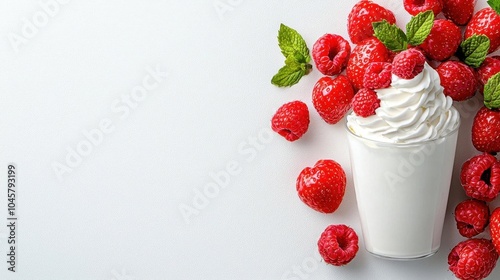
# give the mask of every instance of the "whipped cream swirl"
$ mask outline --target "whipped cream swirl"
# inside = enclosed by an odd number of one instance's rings
[[[436,139],[453,131],[459,126],[460,116],[458,112],[453,106],[453,100],[449,97],[444,95],[438,73],[425,62],[424,70],[412,79],[402,79],[392,74],[392,82],[389,88],[375,90],[381,102],[374,115],[365,118],[358,116],[353,112],[347,116],[347,126],[356,135],[376,141],[392,143],[413,143]]]

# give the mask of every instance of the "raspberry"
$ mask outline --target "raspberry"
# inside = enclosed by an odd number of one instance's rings
[[[390,86],[392,77],[392,64],[387,62],[373,62],[368,65],[365,71],[364,80],[364,87],[370,89],[377,89],[386,88]]]
[[[302,170],[296,181],[296,188],[300,199],[307,205],[318,212],[325,213],[333,213],[340,205],[344,197],[346,185],[346,175],[341,165],[332,160],[320,160],[312,167],[307,167]]]
[[[492,213],[490,217],[490,233],[492,240],[492,242],[496,249],[497,253],[499,253],[500,251],[500,207],[497,207]]]
[[[465,237],[470,238],[478,234],[483,232],[488,223],[489,215],[489,208],[485,202],[473,199],[468,199],[458,204],[455,209],[455,220],[460,234]]]
[[[438,15],[442,10],[443,6],[443,0],[404,0],[403,2],[405,10],[410,14],[414,16],[422,12],[424,12],[428,10],[432,10],[434,14],[434,15]]]
[[[484,239],[468,239],[457,244],[448,255],[448,261],[450,272],[451,270],[458,279],[482,279],[487,277],[495,267],[499,256],[490,240]]]
[[[313,46],[312,53],[313,59],[315,62],[317,68],[322,74],[331,76],[336,75],[341,73],[347,65],[347,63],[351,50],[351,48],[348,41],[343,38],[342,36],[334,34],[325,34],[317,40]]]
[[[358,245],[358,237],[355,231],[351,228],[345,225],[329,225],[321,235],[318,241],[318,248],[322,257],[326,262],[335,266],[341,266],[350,262],[355,256],[359,248]]]
[[[375,110],[380,107],[380,100],[379,100],[376,92],[370,89],[364,88],[356,93],[352,101],[352,108],[355,114],[362,117],[368,117],[375,114]]]
[[[472,157],[463,164],[461,169],[460,180],[463,187],[466,193],[469,197],[488,202],[490,202],[495,199],[500,191],[500,162],[493,156],[484,152],[483,154]]]
[[[273,117],[271,122],[272,130],[276,132],[282,136],[287,140],[292,142],[301,138],[303,134],[307,132],[310,120],[309,119],[309,111],[307,105],[301,101],[293,101],[283,105],[278,109]]]
[[[406,79],[411,79],[419,74],[423,70],[424,66],[426,60],[424,55],[419,51],[415,49],[408,49],[397,54],[394,58],[392,65],[392,73],[401,78]]]

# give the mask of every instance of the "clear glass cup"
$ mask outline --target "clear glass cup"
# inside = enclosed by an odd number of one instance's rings
[[[366,250],[372,254],[380,257],[394,259],[417,259],[430,256],[437,252],[440,246],[442,232],[447,205],[458,133],[458,128],[443,137],[434,140],[410,144],[397,144],[374,141],[355,135],[346,125],[354,184],[363,237]]]

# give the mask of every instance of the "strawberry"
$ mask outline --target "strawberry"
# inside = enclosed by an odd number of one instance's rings
[[[370,63],[375,62],[390,62],[391,55],[391,51],[389,51],[385,45],[376,38],[371,38],[365,40],[354,48],[349,59],[346,71],[347,76],[356,90],[363,88],[364,84],[364,77],[366,70]]]
[[[305,167],[300,173],[296,181],[296,188],[300,199],[307,205],[318,212],[327,213],[333,213],[340,205],[344,196],[346,185],[346,175],[341,165],[333,160],[320,160],[312,167]]]
[[[348,78],[343,75],[339,75],[335,78],[327,77],[323,77],[318,80],[313,88],[312,97],[313,105],[323,120],[329,124],[334,124],[341,120],[350,108],[350,103],[354,95],[354,91]]]
[[[375,114],[375,110],[380,107],[380,99],[378,99],[377,93],[372,90],[367,88],[363,88],[357,92],[352,101],[352,105],[353,111],[356,115],[363,117],[368,117]]]
[[[463,26],[467,24],[471,18],[474,13],[475,3],[476,5],[476,0],[443,0],[443,7],[442,12],[446,18],[451,20],[457,25]]]
[[[483,238],[473,238],[461,242],[454,247],[448,256],[448,260],[449,268],[458,279],[478,280],[486,278],[492,271],[495,267],[499,256],[494,247],[491,241]]]
[[[432,10],[434,14],[435,15],[439,14],[442,10],[443,6],[443,0],[404,0],[403,3],[405,10],[410,14],[414,16],[415,16],[420,13],[428,10]]]
[[[490,231],[491,239],[492,237],[492,242],[498,254],[500,251],[500,207],[497,207],[491,214],[489,222]]]
[[[313,58],[315,62],[317,68],[322,74],[331,76],[336,75],[343,71],[347,64],[348,59],[350,54],[351,48],[348,41],[341,36],[336,34],[325,34],[317,40],[313,46],[312,53]]]
[[[484,105],[476,114],[473,121],[472,128],[472,142],[474,147],[479,151],[489,153],[496,153],[500,151],[500,111],[497,109],[489,109]]]
[[[433,24],[433,26],[429,35],[419,47],[428,58],[433,60],[442,61],[449,59],[457,50],[462,40],[462,36],[460,28],[451,21],[444,19],[436,19]]]
[[[348,22],[347,26],[348,32],[349,37],[352,43],[357,44],[368,38],[372,38],[374,34],[372,23],[377,22],[384,20],[388,21],[389,23],[394,24],[396,21],[394,14],[390,11],[379,5],[368,0],[363,0],[354,5],[348,16]]]
[[[466,27],[465,32],[465,39],[469,38],[475,34],[479,35],[481,34],[487,36],[490,40],[490,47],[488,51],[490,53],[498,49],[500,45],[500,14],[491,7],[487,7],[480,10],[475,14],[474,14],[469,22]],[[490,2],[496,2],[497,6],[500,6],[499,4],[500,0],[494,0]]]
[[[481,94],[483,94],[484,85],[485,85],[489,78],[490,78],[494,75],[500,72],[500,56],[493,56],[491,57],[486,57],[486,58],[479,68],[476,69],[476,75],[479,85],[478,89]]]
[[[281,106],[276,112],[273,117],[271,121],[272,130],[276,132],[282,136],[287,140],[291,142],[299,139],[307,132],[310,120],[309,119],[309,113],[307,105],[301,101],[292,101]]]
[[[462,101],[470,98],[474,96],[478,86],[475,73],[473,69],[465,64],[459,61],[453,61],[449,60],[442,63],[435,69],[439,75],[441,84],[444,94],[451,97],[454,101]]]
[[[327,227],[321,235],[318,241],[318,249],[322,257],[326,263],[336,266],[340,266],[348,264],[356,255],[359,249],[358,242],[359,238],[354,230],[346,225],[341,224],[339,225],[331,225]]]

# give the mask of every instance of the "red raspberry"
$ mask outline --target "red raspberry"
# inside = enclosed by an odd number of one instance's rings
[[[354,5],[348,16],[348,23],[347,28],[349,37],[352,43],[359,44],[366,39],[374,37],[374,32],[373,28],[372,23],[381,21],[385,20],[391,24],[397,23],[394,15],[392,12],[377,4],[371,1],[365,0],[361,1]]]
[[[460,28],[451,21],[444,19],[436,19],[433,24],[431,31],[429,35],[419,47],[428,58],[434,60],[440,61],[444,61],[448,59],[453,56],[459,47],[462,40],[462,34]]]
[[[352,83],[353,87],[357,90],[363,88],[364,84],[364,76],[367,68],[370,63],[375,62],[389,62],[391,57],[390,56],[391,52],[387,49],[385,45],[375,38],[371,38],[364,41],[360,44],[355,47],[352,52],[349,59],[348,64],[346,71],[347,76]]]
[[[325,213],[333,213],[340,205],[344,197],[346,185],[346,175],[341,165],[333,160],[320,160],[312,167],[305,167],[300,173],[296,181],[296,188],[300,199],[307,205],[318,212]]]
[[[484,239],[476,239],[469,239],[461,242],[454,247],[448,256],[448,261],[450,272],[451,270],[458,279],[484,279],[490,274],[495,267],[499,256],[490,240]]]
[[[488,223],[489,215],[489,208],[485,202],[473,199],[468,199],[458,204],[455,209],[455,219],[459,233],[463,236],[469,238],[475,236],[484,231]]]
[[[325,262],[336,266],[340,266],[348,264],[356,255],[358,251],[358,237],[355,231],[351,228],[345,225],[329,225],[321,235],[318,241],[318,247],[320,254],[325,261]]]
[[[465,162],[462,166],[460,176],[461,185],[469,197],[488,202],[490,202],[496,198],[500,191],[500,162],[493,156],[484,152],[483,154],[474,156]]]
[[[403,2],[405,10],[410,14],[414,16],[415,16],[420,13],[428,10],[432,10],[434,14],[434,15],[438,15],[442,10],[443,6],[443,1],[441,0],[404,0]]]
[[[325,34],[317,40],[313,46],[312,53],[313,59],[315,62],[317,68],[322,74],[331,76],[336,75],[341,73],[347,65],[347,63],[351,50],[351,48],[348,41],[343,38],[342,36],[334,34]]]
[[[500,207],[497,207],[492,213],[490,217],[490,233],[494,247],[496,248],[497,253],[499,253],[500,251]]]
[[[390,86],[392,77],[392,64],[387,62],[373,62],[368,65],[365,71],[364,80],[364,87],[370,89],[377,89],[386,88]]]
[[[449,60],[451,61],[446,61],[440,64],[436,69],[440,77],[440,82],[443,89],[444,94],[451,97],[454,101],[462,101],[470,98],[474,96],[477,89],[478,85],[475,74],[473,69],[462,62],[458,61],[453,61]]]
[[[406,79],[411,79],[418,75],[418,74],[422,72],[424,65],[426,61],[425,56],[419,51],[415,49],[408,49],[397,54],[394,58],[392,65],[392,73],[401,78]]]
[[[324,121],[330,124],[334,124],[341,120],[350,108],[350,103],[354,95],[354,91],[350,82],[346,76],[342,75],[338,75],[336,78],[324,77],[320,78],[316,83],[313,89],[312,96],[312,101],[315,108]]]
[[[478,151],[490,153],[495,153],[500,152],[500,110],[496,109],[489,109],[484,106],[479,109],[474,118],[472,126],[472,141],[473,145]]]
[[[358,91],[355,95],[352,101],[352,108],[355,114],[362,117],[368,117],[375,114],[375,110],[380,107],[380,100],[379,100],[376,92],[370,89],[365,88]]]
[[[483,62],[480,67],[476,69],[477,79],[479,85],[478,89],[481,94],[483,94],[484,85],[486,84],[489,79],[490,78],[494,75],[500,72],[500,56],[494,56],[490,57],[486,57],[486,58]]]
[[[281,106],[276,112],[273,117],[271,122],[272,130],[276,132],[282,136],[287,140],[292,142],[301,138],[303,134],[307,132],[310,120],[309,119],[309,111],[306,104],[301,101],[292,101]]]

